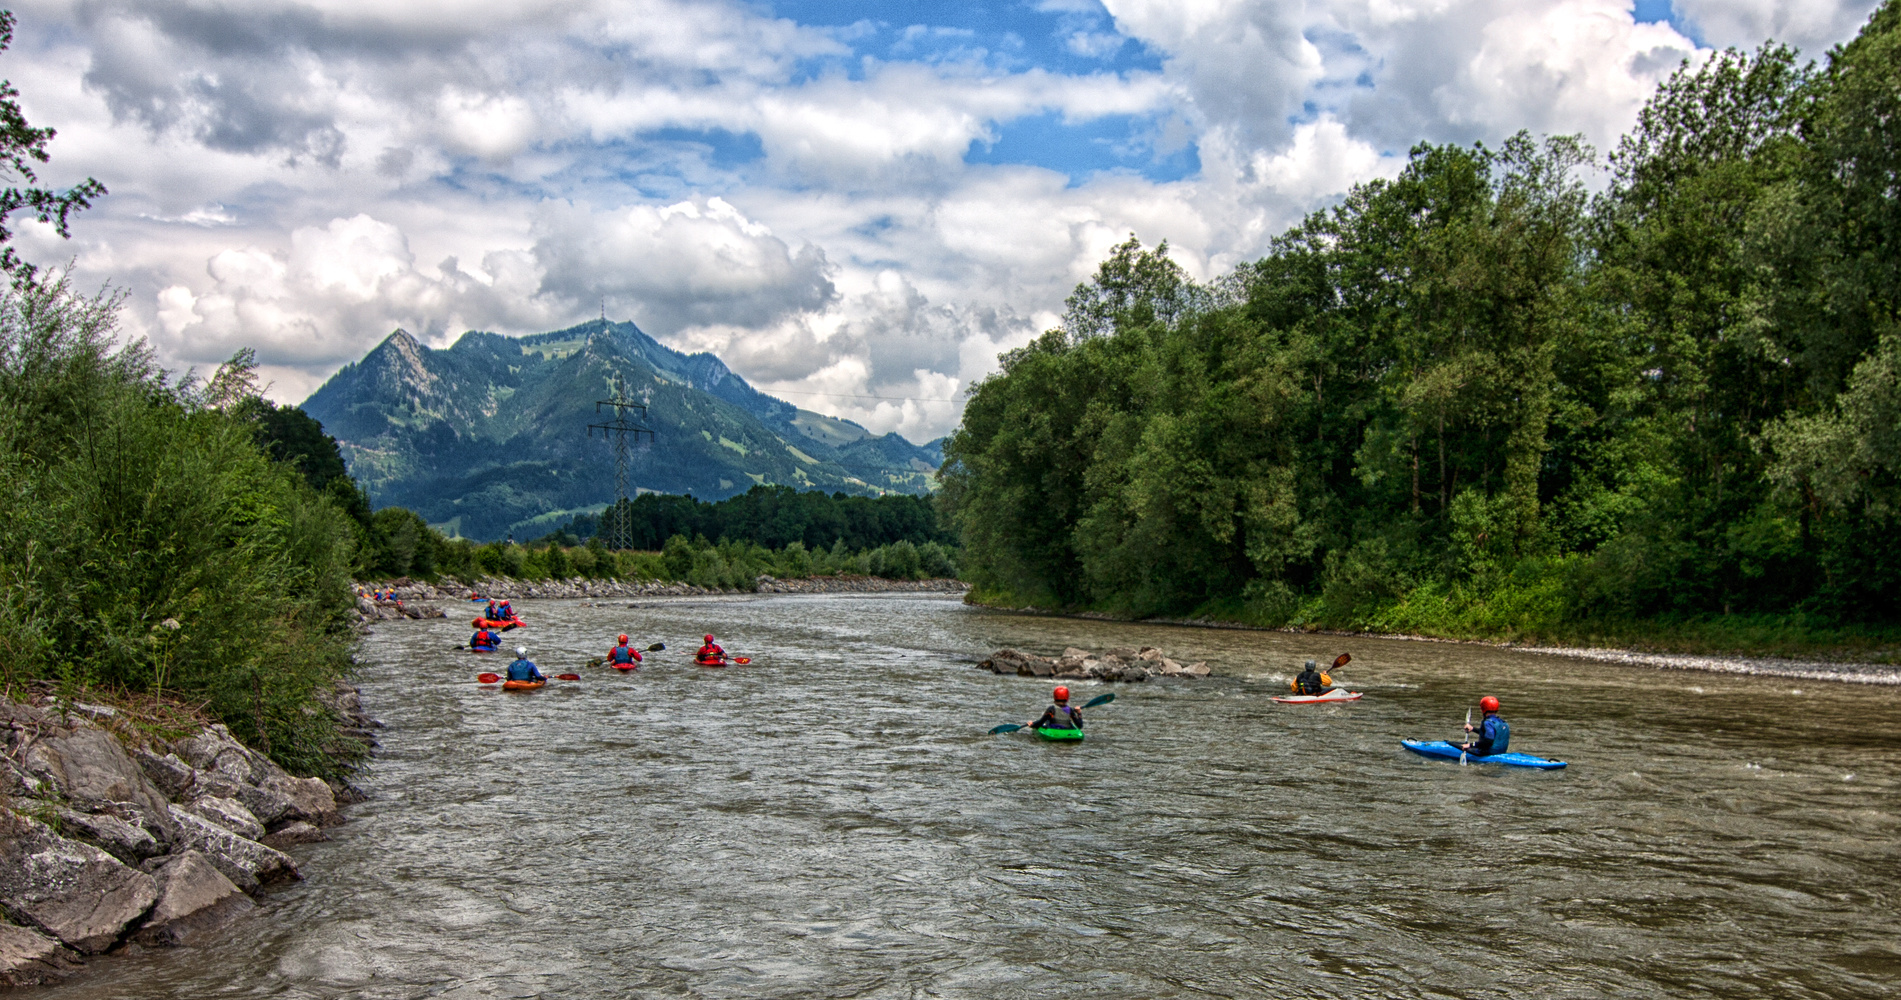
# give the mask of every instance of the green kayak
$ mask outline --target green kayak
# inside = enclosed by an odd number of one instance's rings
[[[1035,730],[1043,739],[1057,741],[1076,741],[1084,739],[1084,732],[1079,729],[1057,728],[1039,728]]]

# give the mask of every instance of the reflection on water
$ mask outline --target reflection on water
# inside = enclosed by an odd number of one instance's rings
[[[472,675],[502,661],[449,650],[467,631],[451,621],[385,624],[364,646],[363,701],[389,726],[362,783],[373,794],[332,842],[299,850],[307,877],[209,948],[106,959],[44,997],[1031,997],[1077,989],[1108,997],[1831,997],[1891,995],[1901,984],[1896,788],[1901,691],[1591,665],[1473,646],[1119,624],[998,614],[927,596],[802,596],[593,606],[527,601],[520,639],[550,671],[580,669],[586,680],[519,696],[477,687]],[[1213,680],[1117,686],[1118,702],[1091,711],[1089,740],[1064,746],[984,730],[1041,712],[1049,684],[972,669],[980,655],[1002,644],[1042,652],[1141,644],[1216,667]],[[1572,761],[1569,771],[1531,772],[1425,761],[1399,749],[1400,737],[1451,738],[1476,697],[1501,697],[1516,749]],[[1342,677],[1368,696],[1357,704],[1291,707],[1269,703],[1301,661],[1343,652],[1355,655]],[[579,667],[621,632],[672,646],[634,675]],[[696,669],[688,654],[708,629],[753,668]]]

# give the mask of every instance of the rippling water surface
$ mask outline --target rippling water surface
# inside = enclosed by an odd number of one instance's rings
[[[548,671],[579,670],[585,680],[523,695],[478,688],[472,675],[506,661],[451,651],[468,630],[446,621],[384,624],[363,646],[363,701],[388,727],[361,784],[373,795],[329,843],[297,849],[308,881],[273,894],[261,912],[206,948],[105,959],[44,997],[1044,997],[1071,990],[1104,997],[1832,997],[1901,995],[1901,849],[1897,805],[1901,693],[1891,688],[1649,671],[1460,645],[1119,624],[995,614],[927,595],[640,601],[634,607],[522,601],[529,629],[512,633]],[[1064,746],[985,730],[1041,712],[1049,684],[972,669],[981,654],[1004,644],[1039,652],[1149,644],[1216,667],[1210,681],[1116,685],[1117,703],[1090,711],[1088,741]],[[1400,750],[1400,737],[1451,738],[1470,703],[1486,692],[1502,698],[1516,749],[1572,762],[1549,774],[1427,761]],[[1344,652],[1355,655],[1342,677],[1367,694],[1358,704],[1291,708],[1269,702],[1301,660]],[[632,676],[579,666],[622,631],[671,646]],[[687,655],[707,629],[754,667],[702,670]]]

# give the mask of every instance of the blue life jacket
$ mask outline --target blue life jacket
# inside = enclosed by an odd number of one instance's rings
[[[473,634],[469,642],[470,648],[488,651],[493,651],[499,643],[496,636],[484,627]]]
[[[533,681],[546,679],[539,671],[536,665],[530,660],[523,658],[518,658],[509,665],[508,672],[508,680],[521,681]]]
[[[640,658],[629,646],[621,645],[610,651],[609,658],[611,663],[626,664],[635,662]]]
[[[1500,716],[1490,715],[1485,718],[1478,731],[1481,742],[1490,741],[1485,747],[1486,753],[1507,753],[1510,735],[1509,725]]]

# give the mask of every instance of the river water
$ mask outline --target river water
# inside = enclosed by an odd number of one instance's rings
[[[504,661],[450,650],[469,631],[451,621],[386,623],[363,646],[362,700],[388,726],[360,784],[372,795],[328,843],[296,849],[308,881],[271,893],[261,911],[204,948],[101,959],[44,997],[1043,997],[1074,990],[1101,997],[1868,997],[1901,995],[1900,689],[1635,669],[1461,645],[1095,622],[986,612],[940,596],[848,596],[521,603],[531,628],[512,633],[548,671],[579,670],[585,680],[518,695],[478,687],[472,676]],[[1211,680],[1077,687],[1080,700],[1113,689],[1120,699],[1088,713],[1088,740],[1064,746],[985,730],[1041,713],[1050,684],[973,669],[982,654],[1003,645],[1039,652],[1145,644],[1216,668]],[[1568,771],[1539,772],[1428,761],[1400,750],[1400,737],[1452,738],[1478,695],[1501,697],[1517,750],[1571,761]],[[1361,703],[1313,708],[1272,704],[1301,659],[1354,654],[1341,678],[1367,694]],[[671,646],[631,676],[580,666],[622,631]],[[707,629],[754,666],[708,671],[687,655]]]

